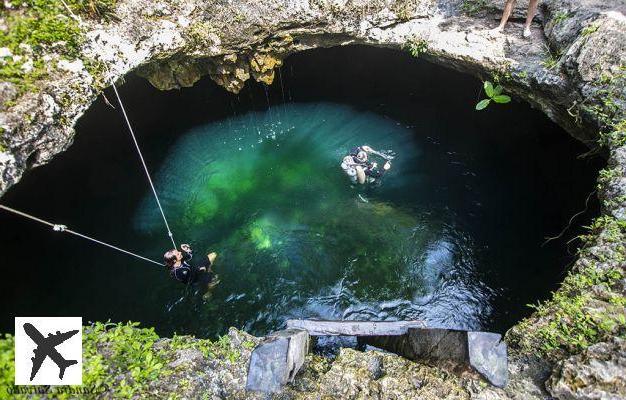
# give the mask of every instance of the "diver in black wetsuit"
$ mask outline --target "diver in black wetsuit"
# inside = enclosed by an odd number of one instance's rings
[[[174,249],[167,251],[164,255],[164,262],[170,273],[170,277],[184,284],[189,284],[199,282],[203,284],[206,282],[209,288],[214,286],[219,282],[218,277],[212,270],[212,266],[217,256],[215,251],[207,255],[208,265],[194,266],[190,263],[193,256],[192,248],[187,244],[181,244],[181,251]]]
[[[372,149],[371,147],[364,145],[352,149],[349,155],[344,158],[341,165],[344,170],[351,178],[355,182],[362,184],[367,182],[371,183],[382,177],[384,173],[391,168],[391,163],[384,155]],[[373,153],[381,156],[386,160],[381,171],[376,162],[370,162],[368,159],[368,153]]]
[[[384,174],[390,167],[390,163],[387,161],[384,165],[382,170],[378,167],[377,163],[368,163],[368,164],[364,170],[365,175],[373,180],[381,178]]]

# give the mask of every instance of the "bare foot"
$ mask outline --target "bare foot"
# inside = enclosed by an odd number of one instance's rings
[[[207,257],[210,263],[213,264],[216,258],[217,258],[217,254],[216,252],[212,252],[208,254]]]
[[[498,33],[498,34],[503,32],[504,28],[503,26],[497,26],[497,27],[490,30],[490,32],[494,33]]]
[[[531,36],[531,31],[529,27],[526,27],[523,32],[523,37],[526,38],[530,38]]]

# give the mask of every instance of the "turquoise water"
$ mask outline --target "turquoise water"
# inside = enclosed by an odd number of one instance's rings
[[[169,150],[155,181],[178,241],[192,243],[198,258],[211,250],[221,255],[215,269],[222,281],[206,304],[195,304],[199,317],[211,324],[217,314],[230,323],[243,324],[246,329],[261,332],[280,325],[286,318],[363,319],[420,319],[466,327],[476,327],[479,320],[489,314],[489,289],[477,284],[468,285],[464,282],[472,272],[472,249],[465,244],[466,236],[453,214],[443,207],[429,207],[419,203],[433,188],[418,167],[423,152],[411,129],[391,119],[345,105],[321,102],[305,104],[286,104],[261,112],[252,112],[194,128],[182,135]],[[360,144],[395,153],[392,169],[378,185],[353,185],[338,165],[350,149]],[[146,196],[133,219],[136,229],[145,234],[163,234],[163,222],[152,197]],[[190,305],[176,297],[168,308],[169,312],[179,313]],[[201,313],[204,307],[220,312]]]
[[[482,82],[399,52],[355,46],[311,51],[289,57],[270,87],[250,82],[238,96],[226,92],[207,79],[181,91],[159,91],[133,75],[119,88],[177,241],[192,243],[198,258],[211,249],[220,253],[216,267],[222,281],[207,299],[194,290],[170,279],[163,268],[67,235],[61,235],[12,215],[0,213],[0,248],[5,266],[0,284],[0,332],[12,332],[14,315],[82,316],[84,321],[137,321],[156,328],[159,334],[187,333],[205,337],[223,335],[231,325],[261,335],[282,327],[286,318],[422,319],[430,325],[503,332],[531,311],[526,305],[545,298],[558,286],[575,255],[575,239],[597,211],[592,195],[587,212],[578,216],[560,238],[544,245],[545,237],[558,235],[584,207],[602,161],[577,157],[588,150],[528,105],[516,100],[478,112],[474,109]],[[78,123],[75,144],[44,167],[33,169],[2,198],[2,203],[45,218],[159,261],[170,244],[119,109],[110,108],[100,97]],[[394,153],[393,167],[378,186],[355,187],[341,171],[340,162],[348,149],[364,144]]]

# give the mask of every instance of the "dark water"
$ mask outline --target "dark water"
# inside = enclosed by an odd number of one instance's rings
[[[207,80],[182,91],[159,92],[138,78],[131,78],[121,89],[177,241],[193,243],[198,258],[211,249],[221,253],[215,268],[222,281],[208,300],[167,277],[165,270],[2,213],[0,217],[4,276],[2,280],[2,331],[12,331],[13,315],[81,315],[86,320],[135,320],[156,327],[161,334],[180,332],[214,337],[233,325],[260,334],[279,328],[287,318],[312,317],[334,319],[422,319],[436,326],[503,331],[529,312],[525,305],[546,297],[557,285],[572,258],[565,244],[594,213],[595,203],[561,239],[542,246],[545,237],[558,234],[573,214],[583,209],[600,161],[576,158],[586,149],[536,111],[521,103],[491,106],[486,112],[473,112],[481,83],[476,80],[392,51],[354,47],[310,52],[289,58],[271,88],[249,83],[239,96],[226,93]],[[48,166],[31,171],[2,201],[156,259],[169,247],[167,236],[119,113],[99,100],[79,123],[75,144]],[[380,186],[354,188],[338,166],[347,149],[363,143],[396,153],[392,169]]]

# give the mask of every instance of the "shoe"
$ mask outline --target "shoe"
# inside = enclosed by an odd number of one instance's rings
[[[531,32],[530,28],[525,28],[523,32],[523,35],[521,35],[525,38],[530,38],[532,33]]]

